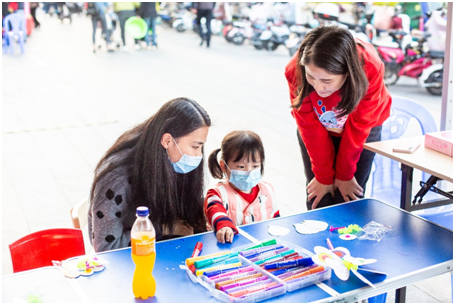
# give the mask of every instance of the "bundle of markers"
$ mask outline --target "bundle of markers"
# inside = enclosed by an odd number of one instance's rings
[[[310,276],[322,272],[327,271],[324,267],[315,265],[311,259],[302,256],[296,251],[277,243],[275,239],[261,243],[261,244],[235,252],[223,252],[210,255],[188,258],[186,262],[190,270],[213,288],[218,290],[234,298],[243,299],[254,297],[267,295],[267,298],[285,293],[287,284],[292,284]]]

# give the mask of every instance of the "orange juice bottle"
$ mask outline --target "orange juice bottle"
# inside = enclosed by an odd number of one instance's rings
[[[132,258],[136,266],[132,283],[133,293],[136,298],[146,299],[155,295],[156,289],[156,283],[152,274],[156,258],[155,241],[155,230],[152,223],[148,217],[149,213],[148,207],[138,207],[136,213],[137,218],[131,230],[131,244]]]

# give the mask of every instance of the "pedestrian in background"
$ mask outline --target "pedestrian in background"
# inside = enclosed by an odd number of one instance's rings
[[[36,15],[36,10],[39,6],[39,2],[30,2],[30,12],[32,17],[34,21],[34,27],[36,28],[40,27],[40,22],[37,20]]]
[[[110,38],[111,34],[107,27],[106,19],[105,15],[108,8],[109,8],[109,4],[106,2],[88,2],[88,11],[91,16],[92,26],[93,30],[92,35],[93,53],[96,53],[96,32],[98,24],[98,21],[100,21],[102,28],[102,32],[104,35],[106,43],[106,46],[109,52],[115,51],[112,49],[111,42]]]
[[[117,15],[118,15],[119,19],[121,33],[121,37],[123,44],[123,50],[126,51],[128,50],[125,39],[125,26],[126,20],[127,20],[131,17],[136,15],[136,9],[139,8],[140,4],[139,2],[113,2],[114,10]],[[137,50],[141,48],[138,43],[138,40],[135,39],[135,47]]]
[[[156,35],[156,20],[158,16],[159,6],[159,2],[141,2],[138,14],[139,18],[140,17],[146,22],[147,26],[147,32],[145,37],[145,41],[147,44],[147,50],[154,50],[157,48]],[[151,29],[152,35],[150,37],[149,32]],[[151,37],[151,41],[150,43],[150,39]]]
[[[204,42],[205,39],[207,44],[208,49],[210,47],[211,31],[211,21],[213,18],[213,10],[215,6],[216,2],[194,2],[193,5],[193,11],[195,11],[197,15],[196,21],[201,39],[200,46],[202,46]],[[207,32],[205,36],[201,25],[201,21],[202,17],[206,19],[206,26]]]

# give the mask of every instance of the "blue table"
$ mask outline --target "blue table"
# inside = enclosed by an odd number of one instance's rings
[[[204,287],[191,281],[184,270],[179,268],[191,254],[196,243],[200,241],[204,244],[202,255],[220,252],[248,245],[257,240],[268,240],[272,238],[268,233],[268,225],[272,224],[289,228],[291,233],[278,239],[313,251],[314,245],[326,246],[326,240],[329,236],[334,246],[343,246],[349,249],[353,256],[378,259],[376,263],[366,266],[387,273],[388,276],[363,273],[378,289],[373,289],[359,280],[353,275],[344,283],[333,274],[329,280],[267,300],[272,303],[333,302],[352,302],[363,299],[405,286],[421,280],[445,273],[453,270],[453,232],[436,225],[400,209],[377,200],[364,199],[348,203],[295,215],[257,223],[240,227],[240,234],[236,235],[232,244],[218,244],[214,232],[196,235],[157,243],[157,257],[154,273],[157,283],[156,297],[144,301],[133,297],[131,284],[134,268],[130,248],[100,253],[98,255],[109,262],[104,271],[85,277],[80,277],[74,280],[76,291],[84,293],[81,299],[97,302],[115,303],[120,302],[168,302],[197,303],[218,302]],[[338,234],[325,231],[310,235],[301,235],[295,231],[293,224],[309,219],[326,221],[329,225],[338,226],[356,224],[362,226],[371,221],[389,225],[394,228],[380,242],[365,240],[344,241],[338,238]],[[18,277],[25,276],[18,273]]]

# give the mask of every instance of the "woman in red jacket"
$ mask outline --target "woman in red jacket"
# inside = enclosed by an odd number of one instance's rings
[[[390,115],[391,97],[383,82],[384,66],[372,44],[353,38],[349,31],[335,26],[321,26],[308,33],[298,51],[286,67],[285,75],[288,81],[292,106],[292,113],[297,123],[299,140],[307,182],[307,204],[308,210],[331,205],[363,197],[365,186],[371,171],[374,153],[363,149],[363,143],[381,140],[382,124]]]

